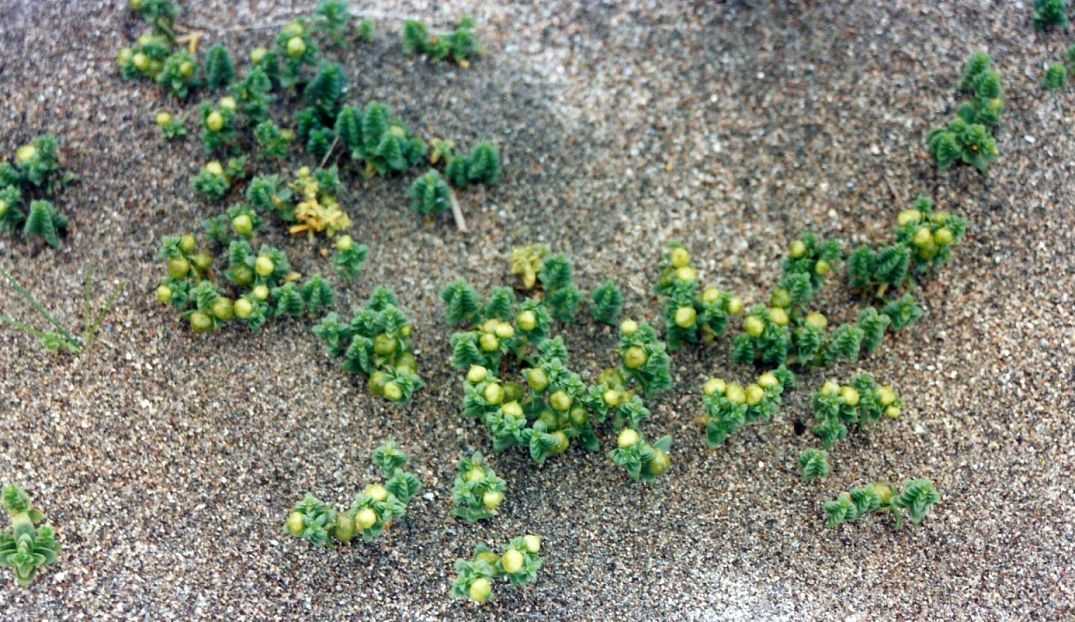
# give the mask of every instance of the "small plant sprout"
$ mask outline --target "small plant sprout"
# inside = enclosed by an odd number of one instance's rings
[[[455,507],[455,515],[471,523],[489,519],[496,515],[505,497],[506,486],[504,480],[496,476],[492,468],[485,463],[481,452],[474,452],[470,458],[462,458],[459,463],[459,473],[454,482],[452,496]]]
[[[340,235],[335,239],[334,246],[336,252],[333,262],[339,275],[346,280],[350,281],[356,279],[368,255],[368,247],[363,244],[356,244],[349,235]]]
[[[831,472],[831,468],[828,459],[828,452],[825,450],[811,449],[807,449],[799,456],[798,461],[801,472],[801,478],[804,483],[809,483],[819,479],[827,478]]]
[[[541,549],[541,538],[535,535],[527,535],[510,541],[502,554],[498,554],[483,544],[476,546],[472,557],[468,560],[459,559],[455,563],[456,577],[451,586],[451,597],[457,599],[468,599],[480,605],[495,600],[494,584],[498,579],[506,578],[512,588],[521,587],[534,582],[542,563],[539,553]]]
[[[266,54],[261,60],[265,62],[273,62],[278,58],[283,60],[283,68],[279,70],[279,84],[286,89],[293,89],[303,82],[303,68],[316,66],[319,60],[318,48],[310,36],[305,20],[298,19],[290,22],[282,28],[276,39],[276,54],[270,57]]]
[[[555,320],[566,323],[572,322],[583,300],[582,294],[575,285],[572,263],[564,254],[550,255],[547,247],[543,245],[532,245],[514,249],[511,262],[511,273],[520,278],[519,288],[524,291],[538,288],[541,293],[541,300]]]
[[[974,97],[960,107],[956,117],[947,127],[930,131],[926,141],[939,170],[943,171],[957,162],[972,166],[984,173],[999,154],[993,133],[1001,118],[1004,108],[1000,75],[992,67],[991,59],[985,53],[977,53],[969,60],[960,89]]]
[[[166,111],[160,111],[155,116],[155,123],[160,128],[163,139],[170,141],[178,139],[186,136],[186,129],[182,120],[175,117],[170,113]]]
[[[148,24],[152,27],[155,34],[163,37],[167,37],[169,41],[175,41],[175,23],[179,14],[179,9],[177,5],[169,0],[129,0],[129,7],[136,13]]]
[[[49,525],[41,525],[46,521],[45,516],[41,510],[30,505],[30,499],[24,491],[13,485],[3,487],[3,505],[9,517],[9,528],[0,532],[0,566],[11,567],[20,586],[29,587],[41,569],[56,562],[60,551],[60,546],[55,537],[54,529]]]
[[[719,337],[725,334],[729,317],[742,313],[743,305],[740,298],[714,288],[700,289],[697,271],[686,248],[677,242],[671,244],[663,259],[656,289],[663,302],[666,338],[669,350],[675,352],[685,344],[704,343],[710,346]]]
[[[623,306],[623,295],[618,286],[611,280],[607,280],[592,293],[592,316],[594,321],[614,327],[621,319]]]
[[[824,504],[823,508],[828,527],[833,528],[841,524],[854,522],[866,514],[875,513],[887,513],[892,516],[896,529],[901,528],[904,522],[904,510],[912,523],[920,523],[929,511],[941,498],[932,481],[924,479],[906,481],[901,488],[894,489],[886,484],[875,483],[840,494],[837,499]]]
[[[226,173],[223,165],[217,160],[213,160],[206,163],[196,176],[192,180],[193,189],[209,201],[218,201],[224,198],[230,190],[232,181]]]
[[[487,301],[483,302],[476,291],[463,280],[457,280],[446,287],[441,294],[446,320],[452,326],[473,326],[470,330],[455,333],[452,337],[453,353],[452,365],[458,370],[466,372],[473,364],[499,370],[502,360],[509,354],[519,362],[537,353],[537,346],[547,339],[552,321],[550,314],[544,306],[531,299],[518,302],[515,293],[508,287],[495,288]]]
[[[78,338],[67,330],[10,274],[0,267],[0,275],[19,295],[29,306],[49,324],[48,328],[43,330],[16,320],[5,314],[0,314],[0,325],[8,326],[40,340],[47,351],[54,353],[62,352],[80,354],[90,348],[96,339],[104,319],[112,309],[122,292],[126,282],[120,282],[98,310],[94,313],[92,298],[95,293],[92,270],[87,270],[83,293],[82,333]]]
[[[422,215],[435,215],[450,210],[452,205],[452,191],[448,184],[437,170],[433,169],[416,179],[409,190],[410,204],[412,210],[416,213]]]
[[[705,426],[707,445],[712,448],[720,446],[732,435],[746,425],[760,420],[770,421],[781,403],[784,390],[794,387],[795,376],[783,366],[773,371],[760,375],[755,382],[745,387],[735,383],[729,383],[719,378],[712,378],[703,385],[703,405],[704,415],[701,420]]]
[[[20,232],[27,237],[38,237],[54,248],[61,244],[61,238],[68,226],[68,220],[50,199],[65,185],[74,180],[74,175],[64,170],[59,161],[59,143],[53,136],[43,135],[17,149],[12,163],[0,161],[0,231]]]
[[[670,436],[663,437],[651,445],[644,440],[639,432],[633,428],[625,427],[619,433],[617,437],[617,447],[609,453],[609,458],[616,464],[625,469],[631,478],[636,481],[651,482],[667,472],[671,465],[670,454],[672,440]]]
[[[1051,28],[1060,28],[1067,32],[1069,26],[1068,9],[1068,0],[1034,0],[1033,6],[1034,10],[1033,23],[1035,28],[1039,30],[1047,30]]]
[[[399,308],[395,295],[384,287],[374,291],[367,306],[356,309],[349,324],[342,322],[336,313],[329,313],[313,330],[333,358],[341,358],[344,371],[368,375],[370,392],[391,402],[407,402],[423,384],[417,373],[417,361],[410,340],[413,331],[412,324]]]
[[[193,54],[183,50],[179,50],[168,55],[164,61],[155,77],[155,81],[162,90],[180,100],[185,100],[200,85],[200,79],[197,60]]]
[[[325,33],[337,46],[346,47],[346,38],[351,18],[349,11],[349,3],[345,0],[322,0],[315,12],[315,21],[313,27],[316,31]]]
[[[484,184],[492,187],[499,182],[501,175],[501,161],[499,151],[496,146],[487,141],[480,142],[474,145],[469,154],[455,153],[453,141],[437,141],[434,152],[430,156],[430,161],[434,164],[443,161],[445,165],[444,170],[448,182],[457,189],[465,189],[472,184]]]
[[[1068,79],[1068,71],[1066,65],[1062,62],[1057,62],[1052,64],[1046,69],[1042,83],[1042,88],[1046,90],[1057,90],[1062,88],[1067,85]]]
[[[236,101],[229,96],[223,98],[215,105],[207,102],[202,104],[200,110],[203,126],[202,137],[206,156],[211,156],[216,153],[229,154],[237,147]]]
[[[388,441],[374,451],[373,462],[380,470],[384,479],[382,483],[372,483],[355,496],[349,510],[340,512],[310,494],[294,506],[287,518],[284,528],[290,535],[304,539],[316,547],[328,547],[333,539],[344,544],[351,542],[358,535],[366,542],[377,539],[397,520],[404,516],[409,502],[420,491],[421,483],[415,475],[404,470],[409,458],[392,441]]]
[[[480,46],[473,32],[475,25],[471,18],[463,18],[458,24],[455,30],[448,33],[432,34],[424,23],[416,20],[409,20],[404,23],[403,34],[404,51],[409,54],[421,54],[438,61],[453,61],[465,69],[469,67],[470,61],[482,52]]]
[[[670,371],[671,360],[664,344],[651,326],[644,322],[640,324],[630,319],[625,319],[620,326],[620,336],[617,353],[620,363],[618,368],[606,373],[620,388],[636,389],[649,398],[671,388],[672,382]]]
[[[890,387],[878,385],[871,375],[863,374],[854,378],[850,384],[842,386],[830,379],[812,396],[813,416],[812,433],[821,440],[823,446],[828,449],[847,436],[850,428],[854,427],[865,428],[877,422],[883,416],[896,420],[901,416],[903,404],[899,397]]]

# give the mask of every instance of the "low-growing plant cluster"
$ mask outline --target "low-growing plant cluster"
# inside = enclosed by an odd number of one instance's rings
[[[333,311],[312,329],[331,356],[341,360],[341,366],[346,372],[368,376],[370,392],[391,402],[407,402],[424,383],[418,375],[418,365],[411,342],[413,324],[399,307],[398,300],[393,292],[385,288],[376,288],[366,306],[355,309],[350,322],[345,322]]]
[[[316,274],[302,282],[302,276],[293,271],[285,252],[262,243],[257,249],[241,235],[229,243],[226,254],[226,265],[219,272],[213,255],[199,247],[195,235],[188,234],[178,237],[164,237],[159,257],[166,262],[166,277],[156,290],[157,300],[176,309],[189,324],[193,333],[211,332],[225,323],[236,322],[256,331],[272,318],[320,318],[334,305],[335,291],[326,280]],[[246,230],[246,224],[252,220],[250,215],[243,213],[232,219],[232,228]],[[241,221],[242,227],[236,227],[236,221]]]
[[[886,513],[891,515],[896,529],[901,528],[904,523],[904,511],[912,523],[919,523],[924,519],[931,507],[941,499],[931,480],[919,479],[905,482],[901,488],[894,488],[886,484],[876,483],[864,487],[841,493],[835,500],[825,503],[823,507],[829,527],[836,527],[843,523],[854,522],[867,514],[876,513]]]
[[[331,505],[323,502],[310,494],[294,506],[287,518],[284,528],[291,535],[305,540],[317,547],[328,547],[333,540],[346,544],[359,535],[365,543],[377,539],[396,521],[404,516],[409,503],[421,488],[421,483],[415,475],[404,470],[408,462],[408,457],[395,443],[389,441],[376,449],[373,455],[373,461],[383,476],[383,481],[366,486],[364,490],[356,495],[347,511],[339,512]]]
[[[470,61],[481,53],[481,47],[473,31],[475,24],[471,18],[463,18],[453,31],[445,33],[433,33],[426,24],[418,20],[406,20],[403,29],[403,38],[404,50],[409,54],[421,54],[433,60],[454,62],[465,68],[469,67]]]
[[[712,448],[722,445],[728,437],[740,430],[743,426],[758,421],[770,421],[781,404],[781,397],[785,389],[794,388],[795,376],[786,367],[781,366],[774,371],[761,374],[755,382],[743,387],[739,384],[729,383],[719,378],[712,378],[703,385],[703,405],[704,415],[701,422],[705,425],[706,439],[708,446]]]
[[[1046,90],[1057,90],[1063,88],[1068,84],[1070,77],[1075,71],[1075,44],[1068,48],[1064,59],[1053,64],[1048,67],[1045,72],[1042,83],[1042,87]]]
[[[42,135],[17,149],[12,162],[0,161],[0,232],[22,233],[25,237],[38,237],[54,248],[60,246],[62,237],[68,228],[68,219],[56,206],[53,201],[59,190],[74,179],[74,175],[64,170],[59,160],[59,142],[54,136]]]
[[[534,582],[542,564],[540,554],[542,539],[534,534],[512,539],[502,553],[498,553],[483,544],[476,546],[472,558],[468,560],[460,559],[455,562],[456,577],[451,586],[451,596],[456,599],[468,599],[480,605],[495,600],[494,582],[505,577],[511,588],[518,588]]]
[[[956,118],[945,127],[931,131],[927,138],[927,144],[938,169],[942,171],[957,163],[969,165],[984,173],[999,154],[995,137],[995,131],[1000,122],[1004,109],[1003,97],[1000,74],[993,68],[992,60],[986,53],[980,52],[973,55],[967,63],[959,90],[972,98],[959,107]]]
[[[1034,0],[1033,5],[1034,12],[1033,21],[1035,28],[1039,30],[1046,30],[1052,28],[1060,28],[1067,32],[1069,26],[1068,7],[1068,0]]]
[[[505,498],[506,484],[485,461],[481,451],[476,451],[468,458],[461,459],[458,467],[459,473],[454,482],[452,496],[455,507],[455,515],[471,523],[489,519],[496,515]]]
[[[4,487],[2,494],[4,507],[9,517],[9,527],[0,532],[0,566],[8,567],[12,569],[19,584],[24,587],[28,587],[43,568],[56,562],[60,551],[60,545],[56,540],[54,528],[44,523],[46,519],[44,514],[39,508],[33,507],[27,494],[17,486],[9,485]]]
[[[463,414],[485,424],[497,453],[512,447],[524,448],[538,465],[565,452],[574,441],[592,451],[599,449],[598,429],[607,422],[620,437],[608,457],[636,480],[650,481],[668,470],[670,437],[649,444],[641,435],[640,425],[651,417],[639,394],[651,396],[671,387],[668,355],[653,329],[626,319],[622,324],[617,352],[618,365],[602,372],[592,386],[569,368],[569,355],[561,338],[552,336],[555,322],[572,322],[585,298],[574,282],[572,264],[564,255],[550,255],[546,246],[529,246],[513,252],[511,273],[519,278],[518,288],[533,295],[520,302],[511,287],[497,287],[485,302],[469,283],[458,279],[442,291],[446,322],[453,326],[465,328],[452,336],[452,365],[465,373]],[[622,294],[607,282],[595,298],[594,316],[610,320],[622,311]]]

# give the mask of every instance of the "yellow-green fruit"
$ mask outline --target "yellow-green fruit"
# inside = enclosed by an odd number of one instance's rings
[[[241,298],[234,303],[234,313],[237,318],[245,320],[251,318],[254,308],[253,303],[249,300],[245,298]]]
[[[233,97],[229,96],[223,96],[218,102],[218,106],[222,109],[234,112],[237,108],[237,102]]]
[[[268,52],[267,48],[261,47],[255,47],[250,53],[250,59],[252,63],[256,65],[261,64]]]
[[[676,310],[674,319],[677,326],[686,329],[694,326],[697,318],[695,309],[692,307],[681,307]]]
[[[937,211],[932,214],[931,219],[932,222],[939,225],[942,225],[946,223],[950,217],[949,213],[942,211]],[[996,99],[991,101],[997,101]]]
[[[735,404],[743,404],[746,400],[746,394],[743,388],[739,385],[734,383],[728,385],[726,389],[725,394],[728,400]]]
[[[495,352],[499,347],[499,341],[494,334],[487,333],[483,333],[479,339],[479,346],[482,352]]]
[[[771,308],[769,311],[770,315],[770,319],[776,326],[787,326],[789,322],[789,318],[786,311],[784,309],[776,308]]]
[[[898,214],[897,221],[900,226],[904,226],[919,222],[922,217],[922,212],[912,209],[910,210],[903,210]]]
[[[266,301],[268,298],[270,293],[269,288],[265,285],[256,285],[252,292],[253,296],[257,301],[262,302]]]
[[[789,292],[782,288],[776,288],[771,294],[769,303],[771,307],[787,308],[791,303],[791,298]]]
[[[520,329],[526,332],[532,331],[537,326],[537,319],[535,313],[529,310],[527,310],[520,313],[517,318],[517,322]]]
[[[341,252],[345,252],[350,251],[353,247],[353,239],[348,235],[342,235],[336,239],[335,243],[335,247],[337,251]]]
[[[808,314],[805,320],[806,324],[812,327],[823,330],[827,328],[828,324],[827,318],[822,313],[814,311]]]
[[[655,476],[663,475],[670,467],[670,458],[666,452],[658,448],[655,448],[653,457],[647,466],[650,473]]]
[[[180,257],[174,257],[167,260],[167,272],[169,276],[174,279],[181,279],[187,276],[190,270],[190,262],[184,258]]]
[[[623,355],[624,363],[629,369],[640,369],[646,364],[648,357],[644,350],[640,347],[635,346],[627,349]]]
[[[374,352],[379,355],[384,356],[388,356],[394,353],[397,348],[397,341],[386,334],[383,333],[378,335],[374,338]]]
[[[219,111],[212,111],[207,116],[205,120],[206,128],[211,132],[218,132],[224,127],[224,117]]]
[[[501,410],[505,416],[517,419],[522,418],[524,414],[524,412],[520,404],[516,401],[512,401],[503,405]]]
[[[157,113],[155,119],[156,124],[160,127],[166,126],[172,123],[173,119],[172,115],[166,111],[162,111]]]
[[[807,248],[805,243],[801,240],[796,240],[790,245],[789,249],[789,253],[790,257],[794,259],[801,258],[806,252]]]
[[[191,61],[186,61],[180,64],[179,71],[180,76],[184,78],[189,78],[193,76],[195,72],[196,67]]]
[[[210,270],[212,266],[212,257],[207,253],[201,252],[194,255],[191,260],[196,269],[201,272],[206,272]]]
[[[474,559],[478,561],[484,561],[494,567],[500,560],[500,556],[492,551],[487,550],[475,554]]]
[[[365,495],[378,502],[383,502],[387,500],[389,494],[386,488],[380,484],[369,484],[364,490]]]
[[[483,506],[486,510],[492,511],[497,509],[502,503],[504,499],[503,493],[496,491],[488,491],[483,494],[482,500]]]
[[[745,403],[749,406],[754,406],[761,402],[765,394],[761,386],[757,384],[751,384],[746,387],[745,392]]]
[[[733,296],[729,301],[727,307],[729,313],[733,315],[738,315],[742,313],[744,309],[744,303],[739,297]]]
[[[211,175],[219,177],[224,177],[224,171],[223,167],[219,161],[214,160],[209,162],[205,165],[204,170]]]
[[[888,386],[882,386],[877,391],[879,404],[886,407],[891,405],[896,401],[897,397],[896,393]]]
[[[404,352],[397,358],[395,366],[397,370],[406,370],[416,374],[418,366],[416,357],[412,354],[408,352]]]
[[[717,378],[712,378],[703,385],[703,392],[706,396],[717,394],[723,395],[726,390],[727,384],[723,379]]]
[[[671,265],[675,268],[680,268],[687,267],[690,263],[691,258],[689,252],[684,248],[678,247],[673,249],[670,256]]]
[[[558,412],[565,412],[569,410],[572,404],[572,399],[564,390],[560,390],[553,393],[550,397],[549,402],[551,407]]]
[[[194,236],[190,234],[186,234],[180,238],[179,245],[180,250],[184,253],[192,253],[196,248],[196,240]]]
[[[637,431],[630,428],[625,428],[619,433],[617,441],[618,447],[625,449],[635,446],[640,440],[640,436]]]
[[[705,304],[713,304],[719,301],[721,296],[720,290],[716,288],[707,288],[702,295],[702,299]]]
[[[487,368],[477,365],[472,365],[467,372],[467,381],[473,384],[476,384],[484,381],[488,374]]]
[[[121,66],[125,66],[129,65],[132,61],[133,55],[133,51],[129,48],[124,48],[120,50],[117,56],[117,61]]]
[[[383,390],[385,399],[395,402],[401,400],[403,396],[402,388],[397,384],[393,382],[387,382],[384,386]]]
[[[482,604],[488,600],[492,593],[492,583],[487,579],[483,577],[477,579],[472,582],[468,589],[468,597],[475,602]]]
[[[844,402],[851,406],[857,406],[860,400],[860,396],[857,390],[849,386],[840,387],[839,393]]]
[[[37,148],[31,144],[20,146],[16,151],[15,162],[21,166],[33,161],[37,156]]]
[[[546,374],[542,369],[536,368],[530,370],[527,375],[527,382],[531,389],[535,391],[542,391],[546,389],[548,385],[548,379]]]
[[[198,333],[205,333],[211,330],[213,325],[210,316],[200,311],[194,311],[190,317],[190,325],[193,332]]]
[[[287,54],[293,58],[299,58],[306,52],[307,46],[301,37],[295,36],[288,40],[286,46]]]
[[[488,333],[494,333],[496,328],[499,324],[499,321],[495,319],[488,319],[481,324],[479,328],[481,332]]]
[[[582,426],[588,421],[589,417],[588,413],[585,408],[577,407],[570,410],[570,419],[573,424],[577,426]]]
[[[504,553],[501,561],[502,567],[507,574],[514,574],[519,572],[522,570],[524,562],[524,558],[521,552],[515,549],[510,549]]]
[[[264,256],[258,256],[255,262],[255,272],[260,276],[264,278],[272,275],[275,269],[275,265],[271,258]]]
[[[351,541],[355,534],[355,523],[349,515],[345,514],[339,514],[336,518],[332,535],[337,540],[345,544]]]
[[[609,389],[604,392],[602,397],[604,402],[609,406],[615,406],[618,404],[620,397],[620,392],[613,389]]]
[[[483,391],[483,397],[488,404],[497,405],[503,401],[504,395],[504,391],[500,384],[488,384]]]
[[[744,319],[743,324],[744,332],[751,337],[760,337],[764,331],[764,322],[759,318],[755,316],[749,316]]]
[[[829,380],[824,383],[820,390],[821,395],[826,396],[831,396],[836,395],[839,391],[840,387],[835,381]]]
[[[250,216],[246,214],[241,214],[232,219],[232,227],[235,233],[241,236],[247,236],[251,234],[253,230],[253,222]]]
[[[298,511],[293,511],[288,515],[286,526],[288,532],[292,535],[297,537],[301,535],[305,527],[305,519],[304,514]]]
[[[933,241],[939,246],[947,246],[953,243],[954,236],[951,230],[946,227],[942,227],[933,232]]]
[[[465,475],[465,481],[472,483],[484,480],[486,476],[484,469],[476,466],[467,471]]]
[[[378,517],[375,511],[371,508],[363,508],[355,514],[355,524],[359,530],[364,531],[373,527],[378,522]]]
[[[564,453],[569,447],[569,439],[563,431],[557,431],[552,433],[552,436],[558,440],[553,452],[557,455]]]
[[[156,299],[162,304],[167,304],[171,300],[173,293],[171,289],[168,286],[162,285],[157,288],[156,293]]]
[[[893,419],[899,419],[902,413],[901,408],[894,406],[890,406],[886,408],[885,413],[886,417]]]
[[[634,320],[626,319],[621,323],[620,328],[621,333],[626,336],[631,336],[637,333],[638,329],[638,325]]]
[[[495,336],[501,339],[511,339],[514,335],[514,329],[511,324],[504,322],[500,322],[494,330]]]
[[[692,282],[696,280],[697,276],[696,270],[693,267],[687,266],[675,269],[675,279],[681,282]]]
[[[230,321],[234,316],[234,312],[232,300],[224,297],[220,297],[215,300],[211,306],[211,310],[215,318],[222,321]]]
[[[773,388],[779,385],[779,379],[771,372],[767,372],[759,376],[757,383],[761,388],[766,389]]]
[[[524,538],[524,544],[527,551],[532,554],[535,554],[539,552],[541,547],[541,537],[534,535],[526,535]]]
[[[136,52],[132,58],[132,64],[140,71],[144,72],[149,69],[150,63],[150,58],[141,52]]]
[[[822,260],[818,260],[815,265],[815,273],[823,277],[828,275],[831,271],[831,266],[828,261]]]
[[[384,387],[388,380],[388,377],[386,373],[382,371],[375,371],[370,377],[368,384],[369,390],[375,395],[383,397],[384,393]]]
[[[917,229],[913,239],[913,244],[919,248],[924,248],[933,243],[932,235],[929,228],[924,226]]]

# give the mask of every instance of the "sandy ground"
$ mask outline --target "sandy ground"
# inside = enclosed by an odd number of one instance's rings
[[[347,203],[373,253],[364,278],[342,289],[343,309],[364,299],[377,283],[395,288],[414,317],[427,387],[407,409],[386,405],[334,366],[303,323],[279,323],[254,336],[235,329],[197,339],[151,297],[163,269],[155,259],[160,236],[191,230],[215,209],[195,198],[187,181],[202,162],[199,143],[163,144],[151,119],[162,100],[153,87],[120,81],[112,58],[139,30],[121,2],[0,0],[0,144],[6,154],[41,130],[62,137],[66,162],[82,179],[61,197],[73,230],[59,252],[2,237],[1,261],[67,322],[77,323],[84,270],[131,282],[93,351],[80,358],[50,356],[22,334],[0,331],[0,479],[22,483],[58,526],[63,560],[26,591],[4,574],[0,602],[4,619],[299,619],[460,620],[478,618],[475,608],[448,599],[453,563],[476,543],[532,532],[546,537],[545,566],[535,587],[501,594],[480,618],[511,620],[915,620],[1060,619],[1075,616],[1073,525],[1075,302],[1072,109],[1075,89],[1048,95],[1038,88],[1042,68],[1060,56],[1071,38],[1033,32],[1027,2],[967,2],[585,2],[381,4],[376,9],[444,20],[472,13],[490,53],[467,72],[403,56],[396,23],[382,23],[376,43],[345,54],[353,100],[384,99],[422,134],[497,141],[507,160],[503,185],[461,196],[473,232],[461,237],[447,219],[421,223],[405,208],[406,177],[351,183]],[[782,249],[804,229],[854,242],[885,239],[891,217],[920,193],[970,220],[970,234],[954,260],[925,290],[926,320],[838,377],[865,370],[895,385],[907,400],[906,416],[837,447],[832,478],[811,486],[799,483],[794,459],[812,441],[792,424],[807,415],[807,390],[796,391],[772,425],[750,429],[719,450],[709,450],[691,420],[700,409],[696,386],[711,374],[745,378],[729,361],[727,347],[676,355],[677,390],[656,401],[651,431],[675,434],[674,468],[653,487],[633,484],[602,455],[574,451],[538,470],[519,454],[503,454],[493,463],[510,487],[504,514],[488,525],[467,526],[451,516],[450,483],[459,454],[489,445],[480,426],[459,416],[459,375],[446,368],[448,331],[439,316],[438,289],[460,274],[484,290],[502,281],[511,247],[541,240],[573,255],[583,288],[610,276],[626,287],[629,313],[653,319],[658,308],[649,292],[662,244],[680,238],[694,251],[705,278],[757,302],[776,279]],[[368,453],[391,436],[413,456],[426,488],[399,527],[378,543],[315,551],[280,532],[288,507],[308,489],[325,498],[347,499],[373,475]],[[998,136],[1002,155],[986,177],[964,169],[937,176],[922,145],[924,134],[953,114],[961,62],[979,48],[990,51],[1004,77],[1009,111]],[[909,476],[934,478],[944,499],[923,525],[895,533],[883,519],[825,530],[819,505],[837,492],[873,480],[899,481]],[[275,2],[186,2],[190,21],[199,24],[249,24],[273,19]],[[591,375],[610,362],[613,335],[586,322],[564,332],[577,367]],[[311,244],[272,234],[303,270],[325,269]],[[0,309],[30,320],[9,289],[0,287]],[[228,42],[248,49],[271,35],[258,31],[230,35]],[[831,295],[832,309],[849,309],[841,294]]]

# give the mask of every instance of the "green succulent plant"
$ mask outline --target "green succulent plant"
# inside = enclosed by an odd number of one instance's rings
[[[31,506],[28,495],[18,487],[9,484],[3,488],[2,494],[4,507],[9,517],[9,528],[0,532],[0,566],[8,567],[12,569],[20,586],[29,587],[41,569],[56,562],[60,551],[60,545],[56,540],[54,528],[44,523],[45,517],[41,510]]]
[[[444,35],[432,35],[425,24],[416,20],[408,20],[404,23],[403,34],[404,51],[409,54],[421,54],[438,61],[453,61],[465,68],[469,66],[469,62],[481,53],[481,47],[473,32],[475,25],[471,18],[463,18],[454,30]]]
[[[904,523],[904,511],[912,523],[919,523],[924,519],[933,505],[940,501],[940,496],[931,480],[926,479],[908,480],[899,488],[877,483],[842,493],[835,500],[824,503],[823,508],[828,526],[832,528],[844,523],[854,522],[865,515],[873,513],[886,513],[892,516],[896,529],[901,528]]]
[[[703,409],[705,413],[703,418],[708,446],[712,448],[722,445],[732,435],[739,431],[744,426],[757,421],[770,421],[781,405],[783,391],[794,387],[795,377],[786,367],[781,366],[773,371],[764,373],[758,377],[756,382],[746,387],[717,378],[710,379],[703,386]]]
[[[510,586],[516,588],[535,582],[542,563],[540,555],[542,539],[534,534],[511,539],[502,554],[498,554],[483,544],[477,545],[471,558],[457,560],[454,565],[457,575],[451,586],[450,593],[453,599],[468,599],[480,605],[489,602],[495,601],[494,582],[503,578],[507,579]]]
[[[1004,108],[1000,74],[992,69],[992,60],[982,52],[972,56],[965,69],[960,89],[972,95],[972,99],[960,107],[956,118],[945,127],[931,131],[927,137],[927,144],[938,167],[942,171],[957,163],[969,165],[984,173],[999,154],[993,131],[1000,121]]]
[[[461,459],[458,468],[459,473],[454,482],[452,493],[455,515],[471,523],[489,519],[496,515],[505,497],[506,485],[503,479],[497,477],[494,471],[485,461],[480,451],[474,453],[468,458]]]

